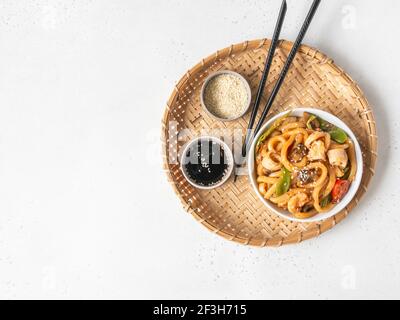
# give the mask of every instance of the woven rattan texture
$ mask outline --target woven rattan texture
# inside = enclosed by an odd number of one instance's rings
[[[188,136],[188,128],[192,137],[199,135],[206,129],[211,134],[213,129],[239,129],[244,131],[248,122],[249,114],[236,122],[224,123],[214,120],[201,110],[199,95],[204,79],[212,72],[225,69],[239,72],[249,81],[254,96],[262,74],[263,65],[271,40],[256,40],[231,46],[219,51],[202,61],[186,73],[176,86],[167,104],[162,123],[162,146],[165,171],[170,182],[186,210],[211,231],[227,239],[248,245],[259,246],[277,246],[296,243],[315,237],[330,229],[345,218],[357,204],[366,191],[374,172],[377,154],[377,136],[373,112],[360,89],[345,72],[323,54],[307,46],[303,45],[296,57],[271,111],[270,116],[282,111],[302,106],[315,107],[328,111],[342,119],[355,133],[362,148],[364,160],[364,173],[361,186],[355,198],[344,211],[334,217],[318,223],[298,223],[285,220],[265,208],[254,192],[246,176],[240,177],[235,184],[232,179],[220,188],[209,191],[197,190],[186,182],[177,163],[173,161],[175,147],[179,151],[189,138],[181,138],[176,147],[174,136],[177,132],[187,132],[182,136]],[[265,104],[266,100],[292,46],[292,42],[282,41],[276,51],[260,110]]]

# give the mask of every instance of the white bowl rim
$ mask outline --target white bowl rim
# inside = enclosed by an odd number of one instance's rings
[[[305,223],[316,222],[328,219],[345,209],[348,204],[353,200],[361,184],[363,173],[363,161],[362,152],[358,140],[352,131],[344,122],[334,115],[328,112],[315,108],[305,107],[301,107],[279,113],[267,121],[260,130],[258,134],[255,136],[248,154],[248,172],[251,183],[256,194],[265,205],[279,216],[285,219],[292,221]],[[278,118],[288,113],[291,112],[294,116],[298,116],[305,112],[312,113],[342,129],[346,132],[353,142],[355,147],[357,166],[357,171],[355,179],[352,183],[348,192],[344,198],[331,210],[324,213],[320,213],[313,217],[306,219],[299,219],[292,216],[288,211],[280,209],[262,197],[258,189],[255,177],[255,155],[254,157],[256,142],[264,131]]]
[[[241,118],[246,115],[249,110],[251,105],[252,95],[251,88],[249,82],[239,73],[234,71],[228,70],[221,70],[212,73],[208,75],[203,84],[201,88],[200,96],[200,100],[203,110],[210,116],[215,119],[219,121],[226,122],[230,122]],[[246,108],[244,110],[240,115],[229,118],[222,118],[217,116],[210,111],[206,105],[204,99],[204,93],[207,86],[210,81],[215,77],[224,74],[229,74],[237,77],[241,80],[245,87],[248,95],[248,100],[246,104]]]
[[[183,174],[185,178],[190,184],[196,188],[204,190],[211,190],[221,186],[228,181],[232,174],[234,167],[234,160],[233,153],[231,149],[224,141],[217,137],[208,135],[203,135],[205,136],[200,136],[193,139],[188,142],[184,148],[181,155],[180,160],[180,169]],[[210,186],[204,186],[196,184],[187,174],[183,166],[184,161],[183,160],[186,155],[188,150],[192,145],[201,140],[211,140],[221,145],[227,158],[228,168],[228,172],[221,181],[214,185]]]

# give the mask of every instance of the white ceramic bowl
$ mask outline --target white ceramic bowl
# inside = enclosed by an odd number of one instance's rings
[[[203,85],[201,89],[200,97],[200,101],[204,111],[213,118],[220,121],[227,122],[236,120],[244,116],[249,110],[251,103],[252,95],[250,86],[247,80],[239,73],[228,70],[223,70],[210,74],[205,80]],[[205,90],[210,81],[216,77],[223,74],[227,74],[235,76],[241,80],[247,92],[248,100],[246,104],[242,113],[236,116],[229,118],[223,118],[219,117],[210,111],[204,100],[204,96]]]
[[[210,190],[218,187],[224,184],[231,176],[233,171],[234,165],[234,161],[233,154],[231,150],[227,144],[220,139],[212,136],[201,136],[190,141],[185,147],[181,155],[180,168],[184,176],[189,183],[196,188],[206,190]],[[186,161],[187,153],[192,146],[202,140],[210,140],[218,144],[223,148],[226,160],[228,166],[226,175],[222,179],[221,181],[213,185],[209,186],[203,186],[198,184],[190,178],[185,169],[185,165]]]
[[[331,210],[327,212],[318,214],[316,216],[306,219],[297,219],[287,211],[279,208],[264,198],[258,190],[258,185],[256,181],[255,156],[255,147],[258,139],[275,120],[287,113],[287,111],[279,114],[270,119],[261,129],[254,139],[248,154],[248,167],[250,180],[253,187],[259,198],[265,205],[267,207],[283,218],[293,221],[302,222],[314,222],[327,219],[335,215],[344,209],[352,200],[357,192],[361,183],[363,172],[363,160],[360,146],[354,134],[351,130],[345,123],[335,116],[327,112],[318,109],[310,108],[297,108],[290,113],[294,116],[300,116],[305,112],[312,113],[342,129],[348,134],[349,138],[353,141],[355,148],[357,164],[357,173],[355,179],[352,183],[348,192],[344,198]]]

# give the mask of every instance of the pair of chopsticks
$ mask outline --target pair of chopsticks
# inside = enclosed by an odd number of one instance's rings
[[[273,37],[266,60],[264,69],[261,80],[259,85],[255,102],[251,115],[242,150],[242,155],[244,159],[247,155],[248,149],[252,139],[258,132],[261,128],[266,117],[271,108],[280,89],[284,81],[290,67],[309,27],[321,1],[322,0],[314,0],[312,5],[289,54],[279,77],[270,95],[259,120],[254,130],[253,129],[261,100],[265,87],[270,69],[276,49],[278,45],[280,34],[287,10],[286,0],[283,0],[280,10]],[[235,182],[237,178],[237,173],[235,169]]]

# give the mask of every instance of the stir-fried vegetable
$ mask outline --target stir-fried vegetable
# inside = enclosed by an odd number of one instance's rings
[[[257,152],[262,143],[271,135],[273,131],[274,131],[282,124],[284,120],[290,116],[291,112],[289,112],[284,115],[276,120],[260,137],[257,142],[255,150]]]
[[[334,130],[329,131],[329,133],[332,139],[337,142],[341,144],[345,143],[347,140],[347,134],[341,129],[336,127]]]
[[[347,180],[344,180],[338,179],[336,182],[331,194],[332,194],[332,202],[334,203],[338,203],[344,198],[348,191],[351,183]]]
[[[304,213],[306,213],[312,211],[314,208],[315,207],[311,204],[307,204],[300,210]]]
[[[332,197],[330,193],[329,195],[322,199],[320,203],[321,208],[325,208],[326,207],[331,203],[332,199]]]
[[[317,129],[315,128],[320,128],[323,132],[328,132],[333,140],[338,143],[342,144],[346,142],[348,138],[347,134],[342,129],[337,127],[329,122],[321,118],[316,116],[317,115],[310,114],[310,115],[307,122],[307,128],[313,130]]]
[[[317,117],[318,121],[320,125],[321,130],[327,132],[329,132],[335,129],[336,127],[334,125],[327,121],[319,117]]]
[[[289,190],[291,182],[291,172],[284,167],[282,169],[282,175],[278,183],[277,182],[276,192],[276,196],[280,196],[284,194]]]
[[[349,179],[349,177],[351,169],[351,167],[349,163],[343,171],[344,174],[342,178],[340,179],[347,180]]]
[[[292,149],[289,156],[289,160],[293,163],[298,163],[303,160],[304,157],[306,157],[308,150],[304,144],[300,143],[297,146]]]
[[[319,127],[319,123],[317,117],[314,115],[309,115],[309,117],[307,121],[306,125],[308,129],[313,130],[317,127]]]

